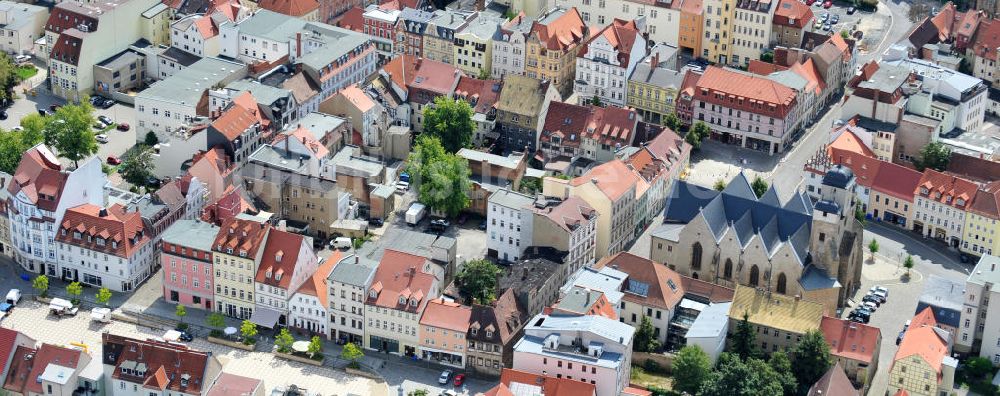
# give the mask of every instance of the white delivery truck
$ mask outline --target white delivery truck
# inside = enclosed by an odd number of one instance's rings
[[[64,299],[58,298],[53,298],[50,302],[49,308],[51,313],[58,316],[62,316],[66,315],[73,316],[77,314],[78,308],[74,306],[70,301]]]
[[[414,202],[408,209],[405,214],[405,219],[407,224],[411,226],[417,225],[427,214],[427,208],[425,205],[418,202]]]

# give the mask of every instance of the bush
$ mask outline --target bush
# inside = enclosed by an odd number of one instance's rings
[[[656,361],[652,359],[646,359],[643,364],[643,368],[646,372],[657,373],[663,372],[661,365]]]
[[[180,322],[176,327],[176,329],[179,331],[183,331],[188,329],[189,327],[187,323]]]
[[[221,338],[225,335],[224,334],[221,330],[216,329],[212,329],[214,330],[211,330],[209,336],[215,338]]]

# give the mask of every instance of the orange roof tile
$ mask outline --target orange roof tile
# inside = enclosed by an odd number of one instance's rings
[[[301,247],[305,241],[303,235],[275,229],[271,230],[268,234],[263,253],[258,266],[255,278],[255,282],[288,290],[297,267]]]
[[[828,144],[827,149],[828,154],[833,158],[834,150],[840,150],[849,152],[868,157],[875,158],[875,154],[854,130],[856,127],[850,124],[846,124],[833,133],[837,135],[833,141]]]
[[[326,280],[336,265],[341,260],[343,253],[339,250],[334,250],[332,254],[322,263],[312,275],[300,288],[297,292],[316,297],[320,300],[321,306],[325,307],[328,306],[328,296]]]
[[[211,127],[218,131],[231,141],[237,138],[248,129],[256,124],[260,124],[262,129],[264,123],[256,102],[250,91],[245,91],[233,99],[232,103],[217,119],[212,122]]]
[[[796,102],[795,92],[790,88],[779,83],[766,78],[722,68],[710,65],[697,82],[695,93],[696,99],[712,103],[722,103],[728,107],[740,109],[755,114],[766,114],[782,119],[794,106]],[[732,98],[735,100],[715,99],[716,94]]]
[[[824,316],[821,321],[820,329],[831,349],[833,355],[856,361],[872,364],[874,355],[880,347],[881,336],[879,328],[842,319]]]
[[[931,326],[914,327],[911,323],[910,327],[906,332],[897,352],[893,360],[894,363],[914,355],[918,356],[923,360],[934,370],[938,373],[940,381],[941,366],[945,356],[948,356],[948,345]]]
[[[913,202],[913,191],[919,183],[922,174],[912,169],[889,162],[881,162],[879,168],[872,186],[873,190],[889,195],[901,200]]]
[[[580,44],[586,35],[587,31],[587,26],[576,8],[575,7],[567,10],[561,15],[553,20],[547,25],[537,21],[533,25],[530,34],[542,43],[548,50],[565,51],[575,47]]]
[[[786,26],[801,29],[809,25],[814,16],[810,7],[803,2],[798,0],[780,0],[777,7],[774,12],[773,24],[782,26]]]
[[[420,319],[420,324],[426,326],[450,330],[463,333],[469,330],[469,322],[472,312],[472,308],[453,302],[447,301],[442,298],[429,300]]]
[[[351,85],[337,92],[345,98],[362,113],[369,111],[375,104],[373,100],[358,87],[355,85]]]
[[[11,196],[16,196],[19,192],[23,192],[26,198],[40,209],[52,212],[56,210],[68,173],[62,173],[63,169],[57,157],[45,146],[40,144],[24,153],[13,176],[12,183],[8,183],[8,191]]]
[[[85,204],[66,210],[56,240],[63,243],[124,258],[130,258],[146,244],[150,242],[150,237],[144,229],[144,224],[140,213],[136,211],[128,212],[121,204],[116,204],[107,209],[91,204]]]
[[[928,168],[924,172],[917,187],[914,192],[915,195],[919,195],[927,199],[935,201],[955,207],[961,210],[965,210],[969,205],[976,194],[978,187],[975,183],[962,178],[945,174]],[[922,189],[927,189],[927,194],[922,193]],[[959,200],[963,201],[959,205]]]
[[[500,383],[496,386],[484,393],[487,396],[502,396],[515,395],[510,389],[512,383],[518,383],[542,387],[542,393],[546,396],[592,396],[596,395],[596,389],[595,385],[585,382],[573,380],[566,378],[558,378],[530,373],[513,369],[503,368],[501,374]]]
[[[617,51],[616,57],[619,63],[623,67],[630,63],[631,51],[634,44],[637,39],[641,39],[641,35],[637,26],[634,20],[627,21],[615,18],[612,23],[605,27],[590,38],[590,39],[577,55],[579,57],[583,57],[588,51],[590,46],[597,38],[602,37]]]
[[[364,32],[364,9],[358,6],[355,6],[345,12],[341,18],[337,21],[337,26],[346,29],[358,32]]]
[[[257,252],[264,244],[264,240],[271,228],[270,224],[266,223],[261,223],[251,220],[233,218],[227,220],[220,226],[220,230],[214,242],[213,251],[226,254],[240,256],[255,257]]]
[[[973,45],[972,49],[976,57],[982,57],[993,61],[997,61],[997,49],[1000,48],[1000,22],[992,19],[985,19],[980,22],[973,41]]]
[[[639,178],[622,160],[616,159],[593,168],[582,176],[575,178],[570,181],[571,185],[578,186],[588,183],[595,183],[600,190],[612,201],[616,201],[625,193],[637,185]]]
[[[659,307],[665,309],[672,309],[678,304],[685,294],[680,275],[663,264],[625,252],[621,252],[613,256],[602,259],[594,265],[594,269],[600,269],[606,266],[611,266],[628,274],[628,282],[635,281],[648,285],[647,296],[641,296],[626,292],[623,299],[643,305]],[[668,287],[671,282],[675,287]]]
[[[303,17],[310,13],[319,9],[320,3],[316,0],[260,0],[258,4],[260,8],[266,9],[275,12],[294,17]]]
[[[426,258],[390,249],[386,249],[372,280],[373,284],[372,289],[377,290],[377,295],[374,299],[368,294],[366,304],[387,308],[412,312],[422,312],[428,301],[425,297],[435,292],[433,288],[436,281],[434,276],[423,271]],[[401,297],[405,299],[412,297],[416,301],[416,306],[411,305],[412,301],[399,302]]]
[[[202,394],[202,390],[207,389],[213,379],[205,378],[205,376],[213,373],[209,366],[221,367],[210,352],[194,351],[183,345],[152,340],[144,340],[134,339],[108,333],[102,333],[102,360],[113,367],[112,379],[155,386],[159,390],[169,389],[173,393]],[[126,375],[119,367],[126,362],[144,364],[147,369],[144,375],[138,376],[133,372]],[[167,376],[164,371],[176,374]]]
[[[788,70],[788,67],[755,59],[752,59],[748,65],[747,71],[751,73],[764,76],[768,75],[772,73],[781,71]]]

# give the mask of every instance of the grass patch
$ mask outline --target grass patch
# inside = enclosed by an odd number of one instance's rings
[[[25,80],[32,77],[38,73],[38,69],[36,67],[29,65],[25,66],[18,66],[16,69],[16,74],[21,80]]]
[[[632,384],[636,384],[648,388],[657,388],[663,390],[668,390],[672,389],[672,379],[667,375],[656,373],[651,373],[639,367],[633,366],[630,376],[631,382]]]

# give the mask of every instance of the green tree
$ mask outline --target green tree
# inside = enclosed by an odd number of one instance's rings
[[[206,316],[206,323],[209,327],[213,328],[213,332],[217,332],[217,331],[225,326],[225,320],[224,316],[220,313],[216,312],[212,312]]]
[[[758,175],[754,179],[751,184],[751,187],[758,198],[762,197],[765,194],[769,187],[768,183],[762,178]]]
[[[879,250],[879,245],[876,239],[873,238],[868,245],[868,250],[870,251],[871,255],[871,260],[874,261],[875,259],[875,255]]]
[[[49,282],[48,277],[44,275],[39,275],[32,280],[32,287],[43,297],[48,297]]]
[[[702,121],[698,121],[693,125],[691,130],[695,132],[700,139],[704,139],[709,137],[711,133],[711,128],[706,124]]]
[[[473,111],[469,104],[463,100],[440,96],[434,99],[434,105],[425,107],[423,112],[424,118],[424,134],[437,137],[441,142],[442,146],[450,153],[455,153],[460,149],[468,146],[471,142],[472,135],[475,129],[475,124],[472,119]]]
[[[429,394],[428,390],[424,389],[416,389],[418,390],[411,391],[406,395],[410,396],[428,396]]]
[[[274,342],[277,347],[278,352],[283,353],[290,353],[292,345],[295,341],[290,333],[287,328],[282,328],[278,335],[275,338]]]
[[[599,97],[595,95],[590,99],[589,104],[595,106],[602,106],[602,102],[600,98]]]
[[[349,361],[350,367],[354,368],[358,368],[358,360],[364,357],[363,350],[353,343],[348,343],[344,345],[344,346],[340,354],[341,359]]]
[[[921,149],[919,153],[919,157],[915,159],[913,163],[917,170],[922,171],[927,168],[933,169],[939,171],[944,171],[949,163],[951,154],[951,150],[941,142],[932,142]]]
[[[478,75],[478,79],[483,80],[487,80],[491,78],[490,72],[489,70],[485,68],[481,68],[479,71]]]
[[[256,341],[255,337],[256,337],[258,333],[257,325],[249,320],[245,320],[241,323],[240,330],[241,334],[243,338],[243,343],[246,345],[253,345]]]
[[[793,396],[797,394],[798,383],[792,371],[791,362],[786,351],[777,351],[772,353],[768,363],[775,372],[784,391],[784,396]]]
[[[119,167],[119,171],[126,182],[138,186],[145,185],[152,175],[152,169],[154,168],[153,151],[150,147],[139,146],[127,154],[123,159]]]
[[[322,342],[318,336],[313,336],[310,340],[307,351],[311,357],[314,357],[322,352],[323,348]]]
[[[184,318],[187,314],[185,306],[181,304],[177,304],[175,308],[175,316],[177,316],[180,322],[183,323]]]
[[[768,52],[763,52],[760,57],[760,60],[767,63],[773,63],[774,59],[774,53],[770,51],[766,51]]]
[[[719,178],[720,179],[717,179],[713,186],[713,188],[717,191],[722,191],[725,189],[726,185],[725,181],[723,179]]]
[[[17,74],[17,68],[13,61],[8,54],[2,53],[0,56],[0,103],[4,103],[4,104],[13,99],[13,89],[19,81]]]
[[[83,289],[81,282],[71,282],[66,287],[66,293],[71,296],[71,300],[74,305],[79,305],[79,297],[82,293]]]
[[[823,333],[818,330],[809,330],[802,338],[793,349],[791,353],[792,357],[792,370],[800,386],[809,387],[822,377],[833,363],[829,345],[824,338]]]
[[[734,357],[721,358],[716,371],[707,377],[697,395],[704,396],[729,396],[733,395],[748,396],[767,396],[782,395],[784,391],[781,380],[769,364],[759,358],[751,358],[744,361]]]
[[[849,32],[845,30],[841,30],[840,33],[841,37],[846,40],[850,38],[850,34]]]
[[[986,378],[987,375],[992,373],[993,366],[990,360],[984,357],[974,357],[966,360],[963,365],[966,376],[972,380],[976,380]]]
[[[672,365],[673,383],[673,390],[693,395],[697,393],[704,381],[712,371],[711,362],[709,357],[700,347],[693,345],[689,345],[682,348],[676,355]]]
[[[903,265],[905,269],[906,267],[907,273],[905,274],[909,275],[915,263],[911,255],[907,255],[905,259]]]
[[[154,131],[148,131],[144,138],[144,144],[147,146],[152,147],[159,143],[159,140],[157,136]]]
[[[103,305],[107,305],[111,298],[112,294],[110,290],[105,287],[101,287],[98,291],[95,296],[98,303]]]
[[[664,124],[669,128],[674,131],[678,131],[681,125],[681,120],[677,117],[675,113],[668,113],[664,119]]]
[[[756,342],[756,333],[749,321],[749,314],[745,311],[741,321],[737,323],[737,327],[732,340],[732,351],[742,360],[759,356],[761,353]]]
[[[642,352],[654,352],[658,350],[660,346],[660,342],[656,339],[653,325],[649,317],[643,316],[639,327],[636,331],[633,340],[633,351]]]
[[[446,152],[438,139],[425,134],[418,138],[417,145],[410,155],[408,162],[413,171],[411,175],[417,175],[419,201],[433,209],[445,212],[450,216],[455,216],[462,210],[468,207],[471,202],[468,195],[471,188],[471,172],[465,159]]]
[[[47,118],[37,113],[30,113],[20,120],[19,124],[22,128],[26,140],[32,142],[32,146],[38,143],[43,142],[45,137],[44,134],[47,122]]]
[[[11,174],[15,173],[17,167],[24,153],[40,141],[31,136],[30,134],[23,131],[0,131],[0,170]]]
[[[685,141],[692,146],[692,149],[696,150],[700,149],[701,141],[700,135],[692,129],[685,136]]]
[[[46,123],[46,127],[44,131],[45,141],[53,146],[61,156],[74,162],[74,166],[78,167],[79,161],[97,152],[98,146],[94,134],[91,129],[94,123],[93,108],[85,98],[80,104],[68,104],[61,107],[54,113]]]
[[[462,269],[457,276],[457,284],[462,295],[478,304],[490,304],[496,297],[496,275],[500,273],[500,268],[490,261],[483,259],[477,259],[466,262]]]

